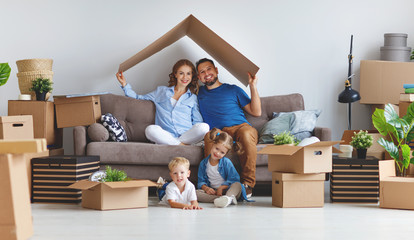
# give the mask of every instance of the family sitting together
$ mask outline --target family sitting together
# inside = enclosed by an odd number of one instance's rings
[[[163,201],[168,202],[173,207],[188,209],[201,209],[198,205],[197,199],[201,202],[212,202],[219,207],[224,207],[232,203],[237,203],[237,199],[246,199],[250,197],[255,183],[256,161],[258,134],[255,128],[250,125],[244,115],[244,111],[253,116],[261,116],[261,104],[257,88],[257,77],[248,73],[251,98],[238,86],[219,82],[218,70],[213,61],[204,57],[196,63],[196,68],[188,59],[179,60],[173,67],[168,86],[159,86],[156,90],[145,95],[139,95],[135,93],[127,82],[122,72],[116,74],[118,80],[122,86],[126,96],[139,99],[152,101],[156,107],[155,125],[148,126],[145,131],[146,137],[151,141],[157,144],[178,145],[188,145],[195,144],[204,139],[204,153],[206,158],[200,163],[198,174],[198,188],[196,192],[193,184],[187,180],[190,173],[188,160],[179,157],[172,160],[169,165],[170,175],[173,181],[167,187]],[[233,147],[240,159],[241,169],[240,177],[232,163],[225,155]],[[198,80],[202,82],[204,86],[199,87]]]

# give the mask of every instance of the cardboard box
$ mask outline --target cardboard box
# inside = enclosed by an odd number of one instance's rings
[[[395,164],[394,160],[388,160],[379,162],[380,182],[380,207],[383,208],[408,209],[414,210],[414,178],[410,177],[396,177],[396,173]]]
[[[69,188],[80,189],[82,190],[82,207],[100,210],[113,210],[118,209],[141,208],[148,207],[148,187],[157,185],[153,182],[148,180],[134,180],[122,182],[94,182],[86,180],[82,180],[69,186]]]
[[[278,207],[286,208],[301,207],[323,207],[324,203],[324,185],[325,175],[324,173],[314,174],[296,174],[290,173],[272,172],[272,205]]]
[[[267,146],[258,152],[258,154],[268,154],[268,170],[272,172],[302,173],[300,174],[309,173],[326,173],[332,171],[332,146],[340,142],[341,141],[322,141],[303,147],[298,146],[276,145],[271,145]]]
[[[379,176],[378,159],[371,157],[367,157],[367,159],[347,158],[333,157],[333,169],[330,178],[330,198],[333,203],[377,203],[379,199]]]
[[[33,153],[47,151],[46,139],[24,139],[20,140],[0,140],[0,154],[4,154],[13,153],[18,154],[29,153]]]
[[[362,60],[360,63],[360,92],[361,98],[360,103],[365,104],[388,104],[386,103],[398,104],[401,91],[403,90],[403,84],[407,84],[412,83],[412,79],[414,79],[414,62],[379,61],[369,60]]]
[[[0,187],[1,191],[0,198],[0,233],[1,239],[29,239],[33,234],[32,216],[31,212],[28,182],[26,171],[26,157],[22,154],[15,154],[14,149],[21,149],[28,143],[24,142],[22,147],[17,147],[9,150],[9,154],[0,153]],[[34,140],[30,140],[35,144],[39,145],[36,149],[45,150],[42,141]],[[1,149],[7,140],[0,140],[0,147]],[[13,144],[19,146],[21,142],[16,142]]]
[[[32,175],[31,164],[31,160],[34,158],[50,156],[48,155],[50,154],[48,150],[45,151],[33,153],[24,153],[26,161],[26,172],[27,170],[29,188],[30,190],[32,187]],[[30,193],[31,195],[31,190]]]
[[[400,118],[406,115],[407,114],[407,110],[409,106],[412,102],[408,102],[400,101],[399,104],[399,116]]]
[[[380,145],[377,142],[381,137],[384,138],[377,130],[365,130],[369,132],[367,133],[373,137],[373,145],[369,148],[367,150],[367,156],[371,156],[381,160],[385,159],[386,154],[386,150]],[[344,144],[348,145],[352,140],[353,135],[354,137],[354,132],[358,132],[361,130],[345,130],[342,136],[342,141],[344,141],[340,144]],[[352,156],[355,157],[357,156],[356,149],[353,149],[353,153]]]
[[[33,139],[34,137],[33,124],[33,119],[31,115],[25,115],[23,116],[4,116],[0,117],[0,139]]]
[[[34,138],[46,138],[47,145],[53,145],[56,147],[62,146],[63,140],[63,133],[62,129],[57,129],[56,126],[54,106],[53,102],[47,101],[31,101],[9,100],[8,103],[8,116],[23,115],[33,115]]]
[[[119,71],[125,71],[177,41],[186,35],[197,44],[225,68],[237,79],[246,86],[248,85],[248,75],[245,73],[250,72],[253,76],[258,72],[259,68],[252,62],[230,45],[191,14],[189,16],[161,37],[145,48],[124,62],[120,64]]]
[[[88,179],[91,174],[99,170],[100,158],[99,156],[67,156],[54,156],[35,158],[31,159],[31,172],[32,176],[31,201],[34,203],[80,203],[82,198],[81,190],[73,189],[66,187],[78,181]]]
[[[54,96],[54,101],[56,108],[57,127],[60,128],[80,126],[86,126],[92,124],[96,122],[100,122],[101,112],[100,98],[97,94],[92,96],[76,97]]]
[[[51,156],[64,155],[64,148],[49,148],[49,156]]]

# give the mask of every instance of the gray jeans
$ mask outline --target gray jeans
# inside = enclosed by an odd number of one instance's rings
[[[226,196],[230,196],[234,195],[238,200],[240,198],[242,187],[240,182],[234,182],[229,188],[224,190],[223,192]],[[208,194],[203,190],[201,189],[199,189],[196,191],[197,199],[199,202],[209,203],[213,203],[215,201],[213,200],[222,196],[220,196]]]

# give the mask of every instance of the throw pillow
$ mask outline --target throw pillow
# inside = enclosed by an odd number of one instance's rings
[[[126,142],[127,140],[127,136],[125,131],[121,124],[118,121],[112,114],[108,113],[105,113],[107,114],[101,116],[101,121],[103,126],[108,130],[110,138],[114,141],[119,142]]]
[[[94,123],[90,125],[87,130],[88,135],[92,142],[103,142],[108,140],[109,138],[109,133],[108,131],[102,124],[98,123]]]
[[[320,114],[321,114],[321,110],[300,110],[302,111],[287,112],[273,113],[273,117],[280,117],[284,115],[290,114],[294,114],[294,119],[293,121],[290,129],[292,134],[299,140],[303,140],[305,138],[312,136],[312,133],[316,125],[317,120]]]
[[[261,129],[259,133],[259,143],[265,144],[269,143],[273,143],[274,141],[273,135],[281,133],[285,131],[287,131],[285,132],[291,131],[291,126],[294,119],[294,114],[292,113],[290,114],[285,114],[279,117],[276,117],[271,120],[265,124],[264,125]]]

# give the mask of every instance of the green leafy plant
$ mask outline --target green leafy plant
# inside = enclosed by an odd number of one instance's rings
[[[277,134],[273,136],[274,140],[274,144],[276,145],[291,144],[296,144],[297,141],[295,137],[289,132],[284,131],[284,132]]]
[[[110,182],[123,181],[127,181],[131,179],[129,178],[128,178],[126,173],[125,172],[121,170],[113,169],[109,166],[106,166],[106,176],[100,181],[105,182]]]
[[[413,50],[410,57],[410,60],[414,60],[414,50]]]
[[[350,145],[357,149],[367,149],[372,146],[373,142],[373,137],[370,135],[368,135],[368,131],[365,131],[361,130],[357,133],[358,132],[354,132],[354,136],[352,138],[352,142],[351,140]]]
[[[414,158],[410,158],[410,154],[411,150],[408,144],[410,141],[414,139],[414,105],[412,102],[407,109],[407,114],[400,118],[394,109],[391,104],[387,104],[384,109],[376,109],[372,116],[372,120],[374,127],[378,130],[381,135],[388,137],[392,141],[385,140],[384,138],[380,138],[377,142],[386,150],[395,161],[399,171],[400,176],[406,176],[406,171],[410,163],[414,163]]]
[[[0,86],[4,85],[8,81],[11,71],[11,69],[8,63],[0,63]]]
[[[47,92],[45,93],[50,92],[53,90],[52,85],[53,84],[49,79],[37,78],[37,79],[32,81],[32,88],[28,89],[31,91],[37,92],[40,93]]]

